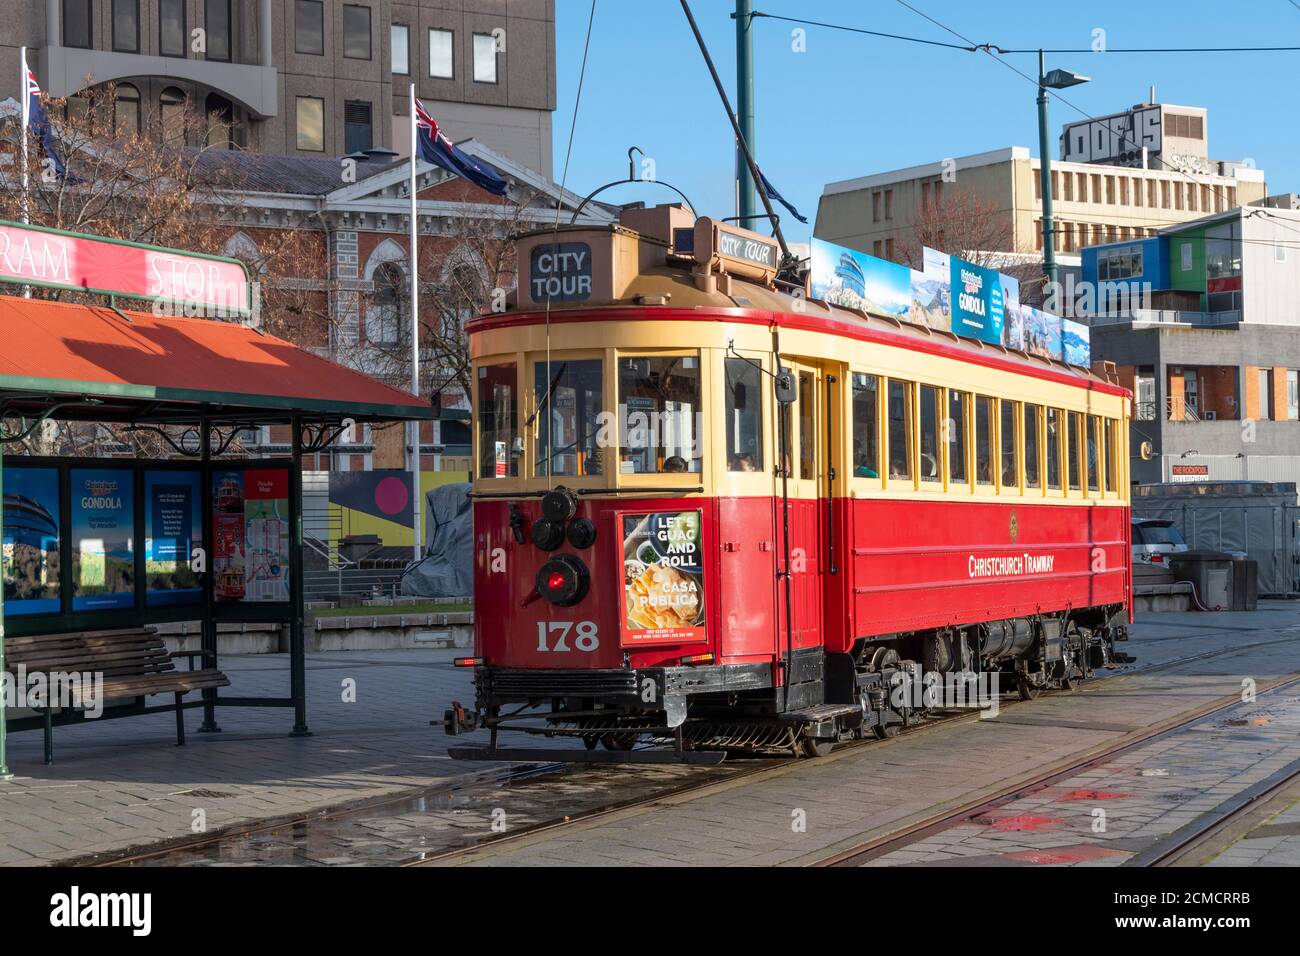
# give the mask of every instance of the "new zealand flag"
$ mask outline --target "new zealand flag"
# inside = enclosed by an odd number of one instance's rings
[[[507,184],[495,171],[462,151],[443,134],[436,122],[417,99],[415,105],[418,150],[420,158],[450,171],[472,182],[481,188],[495,195],[504,197],[507,193]]]
[[[28,115],[28,126],[40,143],[44,154],[54,171],[61,179],[67,176],[64,164],[54,146],[51,124],[48,113],[42,101],[42,93],[33,72],[29,68],[26,73],[26,91]]]

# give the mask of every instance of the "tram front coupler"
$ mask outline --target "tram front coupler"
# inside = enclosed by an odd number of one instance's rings
[[[478,710],[467,710],[457,701],[453,701],[451,709],[445,710],[443,724],[445,733],[449,736],[456,736],[477,730],[484,725],[483,716]]]

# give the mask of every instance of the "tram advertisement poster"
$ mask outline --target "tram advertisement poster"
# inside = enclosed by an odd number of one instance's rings
[[[195,471],[167,470],[145,471],[146,531],[145,550],[146,604],[151,607],[193,604],[202,601],[202,588],[199,575],[192,567],[192,551],[202,543],[202,510],[200,506],[200,474]]]
[[[702,559],[702,512],[697,510],[620,515],[623,546],[624,572],[621,634],[623,645],[702,642],[707,639],[705,624],[706,605]]]
[[[213,476],[214,515],[213,557],[214,599],[221,603],[258,603],[285,602],[289,600],[289,559],[290,539],[288,473],[283,468],[218,471]]]
[[[53,468],[31,468],[6,466],[3,477],[3,540],[0,552],[3,556],[4,614],[8,616],[54,613],[60,612],[60,541],[61,513],[59,497],[59,471]]]
[[[909,267],[871,256],[849,248],[814,238],[811,249],[811,298],[830,304],[889,316],[907,321],[912,305],[912,276]]]
[[[134,517],[134,493],[133,472],[121,469],[72,469],[70,473],[71,487],[71,518],[73,577],[73,611],[93,611],[134,607],[135,602]]]

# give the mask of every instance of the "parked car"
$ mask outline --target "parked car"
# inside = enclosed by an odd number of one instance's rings
[[[1132,559],[1135,564],[1139,563],[1167,565],[1170,554],[1189,551],[1188,546],[1179,531],[1169,519],[1134,519],[1132,523],[1131,543]]]

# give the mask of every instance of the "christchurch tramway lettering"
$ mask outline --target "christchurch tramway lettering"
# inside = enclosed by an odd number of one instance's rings
[[[972,578],[985,577],[1003,577],[1051,573],[1054,569],[1055,554],[1036,555],[1028,553],[984,558],[971,555],[968,560],[968,576]]]

